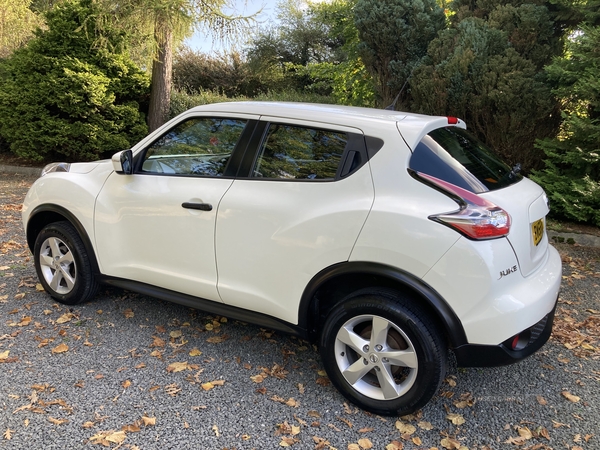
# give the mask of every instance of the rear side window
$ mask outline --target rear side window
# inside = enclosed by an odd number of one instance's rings
[[[347,133],[292,125],[270,124],[253,170],[253,177],[258,178],[308,180],[330,180],[334,179],[349,138]]]
[[[414,150],[409,166],[413,170],[430,175],[475,193],[497,190],[513,184],[521,180],[522,176],[513,172],[511,168],[486,146],[465,130],[457,127],[447,127],[434,130],[424,137]]]

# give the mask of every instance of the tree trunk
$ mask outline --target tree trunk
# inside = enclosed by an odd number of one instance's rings
[[[159,18],[156,23],[155,28],[155,37],[158,48],[157,55],[153,62],[148,120],[148,124],[149,132],[154,131],[166,122],[168,118],[170,106],[170,99],[172,79],[172,31],[166,23],[162,23]]]

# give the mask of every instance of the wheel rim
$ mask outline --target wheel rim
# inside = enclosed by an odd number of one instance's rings
[[[77,275],[76,265],[72,251],[62,240],[56,237],[50,237],[43,242],[40,250],[39,259],[41,271],[46,282],[51,289],[55,292],[62,295],[67,294],[73,290]]]
[[[392,322],[382,317],[374,315],[361,315],[348,320],[338,331],[335,342],[335,354],[336,362],[341,374],[350,385],[361,394],[376,400],[391,400],[401,397],[414,385],[418,370],[418,359],[414,346],[406,334]]]

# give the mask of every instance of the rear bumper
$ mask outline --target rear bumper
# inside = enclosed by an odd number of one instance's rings
[[[520,338],[519,342],[524,344],[518,344],[516,351],[512,349],[512,337],[501,344],[495,345],[465,344],[454,349],[458,366],[463,367],[484,367],[508,365],[515,363],[529,356],[541,348],[548,340],[551,334],[556,308],[556,303],[554,309],[536,324],[524,330],[519,334]],[[527,340],[523,342],[523,337]]]

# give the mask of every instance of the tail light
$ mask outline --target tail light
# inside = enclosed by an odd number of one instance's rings
[[[416,176],[451,197],[460,205],[457,211],[433,215],[429,216],[429,219],[439,222],[456,230],[468,238],[478,240],[491,239],[505,236],[509,234],[511,222],[510,216],[505,210],[469,191],[437,178],[417,171]]]

